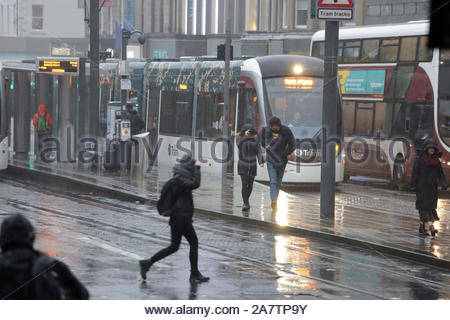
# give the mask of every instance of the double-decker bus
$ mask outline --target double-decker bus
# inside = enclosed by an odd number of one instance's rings
[[[339,30],[338,69],[340,87],[343,99],[343,121],[345,138],[345,177],[358,176],[390,180],[395,188],[402,188],[410,181],[414,160],[425,139],[434,138],[443,154],[442,163],[446,176],[450,177],[450,52],[441,50],[428,48],[429,21],[418,21],[401,24],[343,28]],[[324,40],[325,34],[323,30],[314,34],[312,38],[311,55],[320,58],[324,56]]]

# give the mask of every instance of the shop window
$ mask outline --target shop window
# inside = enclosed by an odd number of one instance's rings
[[[368,8],[368,15],[371,16],[380,16],[381,12],[381,8],[380,5],[369,5]]]
[[[392,11],[393,15],[403,15],[404,13],[404,5],[402,4],[393,4],[393,6]]]
[[[381,5],[381,15],[384,16],[390,16],[392,13],[392,6],[390,5]]]
[[[405,3],[404,7],[405,13],[405,15],[415,15],[416,13],[416,3]]]

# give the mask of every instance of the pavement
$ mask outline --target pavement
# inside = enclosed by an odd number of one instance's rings
[[[320,217],[320,192],[303,191],[294,193],[281,191],[278,203],[279,210],[274,213],[270,206],[269,187],[256,182],[250,200],[251,210],[244,214],[241,209],[242,204],[240,179],[229,178],[224,183],[214,176],[203,173],[201,187],[194,192],[196,211],[201,214],[232,219],[237,223],[249,223],[256,226],[279,230],[295,235],[316,237],[362,248],[372,250],[380,255],[389,254],[404,258],[450,269],[450,201],[448,206],[445,200],[440,200],[438,210],[441,220],[434,225],[440,232],[433,238],[418,235],[418,215],[414,208],[414,195],[402,192],[394,191],[381,195],[376,191],[363,197],[356,192],[346,192],[337,194],[334,219],[324,219]],[[171,168],[161,166],[155,167],[143,176],[131,176],[126,172],[109,173],[99,170],[95,170],[74,164],[61,163],[51,165],[13,160],[8,170],[12,174],[43,180],[49,183],[58,181],[66,183],[67,189],[72,184],[77,184],[93,192],[106,192],[123,199],[154,204],[164,183],[171,177]],[[353,189],[362,188],[355,185]]]

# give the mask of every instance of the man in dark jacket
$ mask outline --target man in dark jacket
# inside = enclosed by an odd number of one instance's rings
[[[30,222],[22,215],[16,214],[6,218],[1,225],[0,244],[2,251],[0,255],[0,300],[4,299],[17,300],[41,300],[39,299],[52,300],[65,299],[70,300],[89,299],[89,294],[85,287],[80,283],[65,264],[42,253],[33,249],[33,245],[35,237],[34,229]]]
[[[183,235],[190,244],[190,252],[189,256],[191,269],[190,280],[191,283],[205,282],[210,278],[202,275],[198,269],[198,239],[192,221],[194,209],[192,190],[197,189],[200,185],[201,176],[199,167],[189,154],[181,159],[179,164],[175,165],[173,169],[173,178],[167,182],[170,186],[173,197],[173,205],[171,209],[169,224],[171,228],[171,244],[166,248],[158,252],[149,259],[139,261],[140,273],[143,280],[146,280],[146,274],[154,263],[176,252],[179,248],[181,241]]]
[[[291,154],[295,149],[295,139],[290,129],[287,127],[281,124],[281,120],[278,117],[274,116],[269,119],[269,128],[263,128],[261,135],[261,139],[262,147],[266,149],[266,158],[270,184],[270,193],[272,204],[272,209],[277,210],[277,200],[286,166]]]
[[[426,235],[430,235],[434,236],[437,232],[434,228],[433,223],[436,219],[435,215],[438,199],[438,184],[440,184],[443,190],[447,190],[447,184],[445,176],[442,169],[441,163],[439,158],[441,154],[438,149],[437,145],[434,140],[430,139],[424,142],[421,154],[415,160],[411,181],[411,190],[416,191],[416,209],[419,211],[420,221],[419,233]]]
[[[255,129],[248,125],[245,125],[239,134],[240,139],[238,143],[239,154],[238,169],[238,174],[240,175],[242,182],[242,191],[243,205],[242,210],[247,211],[250,209],[249,200],[252,191],[254,180],[257,174],[257,160],[262,168],[264,165],[261,150],[260,140]]]
[[[127,104],[126,109],[126,119],[130,120],[131,132],[131,136],[136,135],[140,133],[142,133],[145,128],[145,123],[138,113],[133,107],[133,105],[129,104]]]

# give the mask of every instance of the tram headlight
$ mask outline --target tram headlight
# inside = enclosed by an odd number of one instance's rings
[[[293,67],[293,71],[295,74],[299,74],[303,73],[303,67],[300,65],[296,65]]]

